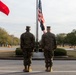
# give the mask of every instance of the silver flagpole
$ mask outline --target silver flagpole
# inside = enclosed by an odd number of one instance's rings
[[[38,0],[36,0],[36,51],[38,51]]]

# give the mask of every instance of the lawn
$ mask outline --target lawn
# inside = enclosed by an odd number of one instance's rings
[[[3,58],[10,57],[15,57],[16,55],[15,56],[15,51],[11,50],[0,50],[0,58],[3,57]],[[76,50],[65,50],[67,51],[67,55],[70,57],[75,57],[76,59]],[[63,47],[57,47],[59,48],[63,48]],[[64,49],[65,48],[67,47],[64,47]]]
[[[67,55],[70,57],[76,57],[76,50],[67,50]]]
[[[0,50],[0,58],[3,57],[3,58],[10,57],[14,57],[15,55],[15,51],[11,50],[12,51],[6,50]]]

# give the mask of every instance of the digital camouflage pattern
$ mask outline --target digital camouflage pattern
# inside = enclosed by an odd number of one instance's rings
[[[20,40],[20,46],[23,52],[24,62],[24,66],[32,64],[31,63],[31,59],[33,51],[35,44],[35,38],[33,34],[29,32],[26,31],[26,32],[21,35]]]
[[[35,38],[33,34],[29,32],[26,32],[22,34],[20,40],[21,38],[21,49],[28,48],[32,48],[33,50],[35,43]]]
[[[48,67],[52,67],[53,64],[52,61],[54,55],[54,51],[56,48],[56,39],[54,34],[50,32],[48,32],[42,35],[42,37],[41,44],[44,51],[45,61],[45,66]]]

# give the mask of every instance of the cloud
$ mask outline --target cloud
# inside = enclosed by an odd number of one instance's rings
[[[47,2],[45,1],[45,2],[43,1],[45,4],[44,4],[44,10],[43,9],[45,17],[47,23],[48,21],[50,22],[51,20],[52,22],[57,22],[58,23],[59,22],[59,23],[61,22],[64,23],[64,22],[76,21],[76,4],[75,4],[76,2],[75,0],[50,0],[49,2],[47,1]],[[46,2],[46,3],[45,2]],[[45,11],[46,10],[46,11]]]
[[[31,26],[31,32],[35,34],[36,36],[36,0],[1,0],[9,7],[10,11],[10,14],[7,16],[0,12],[0,27],[3,27],[9,31],[7,32],[13,33],[14,30],[16,32],[15,34],[16,36],[20,36],[21,33],[25,31],[26,30],[22,30],[25,29],[26,24],[27,25]],[[66,33],[70,32],[74,29],[76,28],[76,0],[41,0],[42,2],[42,8],[45,21],[46,26],[48,25],[52,26],[52,32],[56,33],[55,34],[59,33],[63,32],[61,33]],[[42,34],[42,32],[39,25],[39,36],[43,35]],[[13,31],[11,31],[12,29]]]

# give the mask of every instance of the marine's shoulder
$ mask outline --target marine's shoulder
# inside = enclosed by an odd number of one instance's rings
[[[52,35],[56,35],[54,33],[50,32]]]
[[[34,34],[30,32],[29,31],[28,36],[33,37],[34,37]]]
[[[55,35],[55,34],[51,32],[47,32],[46,35],[56,36]]]
[[[52,37],[55,37],[55,34],[54,33],[50,33]]]
[[[25,32],[20,35],[22,36],[26,33]]]
[[[30,35],[35,35],[33,33],[29,32]]]
[[[41,35],[44,36],[47,34],[45,33],[43,34]]]

